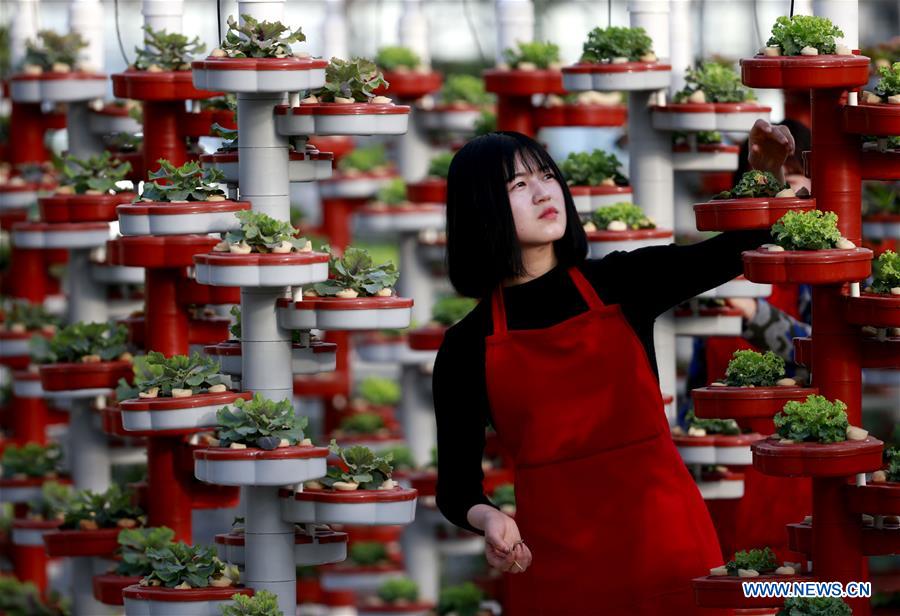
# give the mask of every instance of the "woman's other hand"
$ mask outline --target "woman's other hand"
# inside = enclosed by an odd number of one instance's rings
[[[753,169],[770,172],[776,176],[780,181],[784,181],[783,165],[788,156],[794,153],[795,146],[793,137],[787,127],[773,124],[759,118],[752,127],[749,137],[749,150],[748,157],[750,165]]]
[[[469,512],[469,520],[472,525],[485,531],[485,555],[489,565],[501,571],[513,574],[521,573],[528,569],[532,561],[532,554],[520,535],[518,527],[514,519],[494,508],[486,505],[477,505]]]

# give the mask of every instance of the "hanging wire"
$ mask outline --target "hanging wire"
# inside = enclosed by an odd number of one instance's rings
[[[120,52],[127,68],[131,64],[127,57],[124,47],[120,30],[119,19],[119,5],[118,0],[114,0],[114,17],[116,34]]]
[[[793,19],[794,13],[794,0],[791,0],[790,5],[790,18]]]
[[[223,38],[222,22],[221,9],[221,0],[216,0],[217,24],[217,33],[218,39],[216,43],[218,45]]]
[[[473,39],[477,48],[480,57],[483,63],[488,63],[486,56],[484,54],[483,49],[478,36],[477,28],[476,28],[471,14],[468,0],[463,0],[463,8],[465,17]]]
[[[607,26],[610,27],[612,26],[612,0],[607,0]]]

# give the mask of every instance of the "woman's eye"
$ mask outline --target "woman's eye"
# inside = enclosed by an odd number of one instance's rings
[[[555,179],[555,177],[553,173],[546,173],[544,177],[545,180],[551,179]]]

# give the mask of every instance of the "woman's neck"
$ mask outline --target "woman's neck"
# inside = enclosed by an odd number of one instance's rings
[[[557,266],[558,260],[555,254],[553,243],[549,243],[541,245],[522,248],[522,260],[525,272],[522,276],[510,278],[504,281],[504,286],[514,286],[522,284],[542,276]]]

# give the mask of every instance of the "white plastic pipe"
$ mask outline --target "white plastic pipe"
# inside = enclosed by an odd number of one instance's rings
[[[75,489],[87,489],[97,492],[105,491],[111,485],[111,467],[106,438],[94,425],[90,399],[73,399],[71,404],[69,429],[68,433],[71,471]]]
[[[399,406],[400,421],[402,429],[410,448],[412,456],[417,466],[424,466],[431,458],[431,451],[436,445],[436,426],[434,416],[433,402],[422,383],[423,376],[419,365],[413,364],[404,364],[401,368],[401,389],[403,393]]]
[[[660,60],[668,60],[671,56],[670,49],[669,0],[629,0],[630,26],[635,27],[643,27],[653,41],[653,49]]]
[[[401,544],[406,568],[410,575],[411,579],[417,583],[421,600],[429,602],[437,602],[440,588],[440,555],[438,549],[434,525],[430,521],[428,516],[417,515],[415,520],[404,531],[401,537]]]
[[[88,322],[102,322],[108,319],[108,306],[105,287],[93,279],[90,257],[91,249],[71,249],[69,253],[69,262],[67,268],[67,285],[68,307],[67,320],[69,324],[81,321]]]
[[[418,55],[423,65],[430,67],[431,60],[428,42],[428,23],[421,6],[420,0],[404,0],[403,10],[398,25],[398,37],[401,45],[409,48]]]
[[[104,19],[104,11],[103,6],[99,0],[70,0],[68,7],[69,30],[80,34],[87,43],[87,48],[80,53],[81,66],[97,72],[103,72],[105,52]]]
[[[398,283],[398,291],[400,296],[414,298],[414,303],[411,313],[412,321],[419,323],[426,323],[431,320],[434,297],[434,278],[418,252],[418,233],[413,233],[403,234],[400,240],[400,252],[399,257],[401,273]]]
[[[347,34],[348,29],[347,25],[345,0],[326,0],[326,14],[321,26],[322,40],[321,56],[326,59],[334,57],[345,58],[349,57]]]
[[[279,608],[283,614],[295,614],[297,602],[294,545],[294,525],[281,520],[280,502],[278,495],[278,487],[245,486],[242,491],[242,502],[246,505],[245,530],[245,570],[242,581],[248,586],[258,590],[269,590],[277,595]]]
[[[671,45],[670,61],[672,68],[672,79],[671,86],[673,93],[681,90],[685,85],[685,72],[694,62],[694,51],[691,12],[693,0],[671,0],[670,28],[669,29]]]
[[[15,0],[14,9],[11,26],[9,31],[11,60],[13,68],[16,69],[24,59],[26,50],[26,41],[35,39],[40,26],[38,6],[37,0]]]
[[[830,19],[835,25],[843,31],[845,36],[838,41],[853,50],[858,49],[859,45],[859,25],[858,2],[854,0],[815,0],[813,4],[814,11],[816,15]]]
[[[497,33],[497,46],[495,52],[496,64],[503,63],[503,51],[508,48],[515,48],[517,42],[532,42],[534,38],[534,8],[531,0],[495,0],[496,29]]]
[[[141,11],[144,18],[144,25],[148,26],[154,30],[165,30],[171,33],[180,33],[183,29],[183,24],[184,0],[142,0]]]

